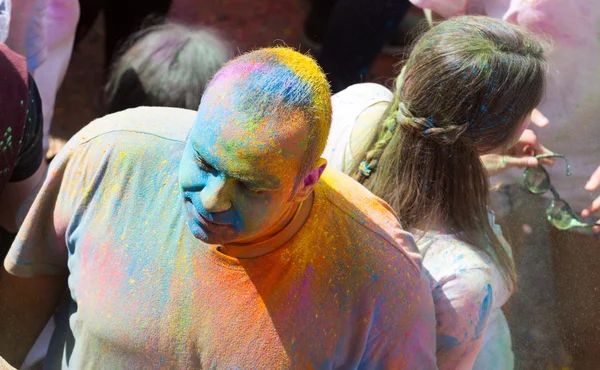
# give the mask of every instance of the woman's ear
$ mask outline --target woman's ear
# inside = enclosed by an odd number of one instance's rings
[[[294,197],[296,201],[302,201],[308,197],[311,193],[318,182],[325,169],[327,165],[327,160],[323,158],[320,158],[315,165],[315,166],[301,181],[297,192]]]

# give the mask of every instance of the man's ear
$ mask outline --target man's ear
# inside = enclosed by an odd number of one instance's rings
[[[327,160],[323,158],[320,158],[315,165],[315,166],[301,181],[297,192],[294,198],[298,201],[302,201],[308,197],[311,193],[318,182],[325,169],[327,165]]]

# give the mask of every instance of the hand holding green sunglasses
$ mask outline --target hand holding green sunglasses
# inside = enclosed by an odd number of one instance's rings
[[[551,202],[546,212],[548,220],[553,226],[560,230],[568,230],[572,228],[579,227],[591,228],[597,224],[580,221],[572,207],[564,200],[560,196],[551,183],[549,175],[541,163],[534,167],[527,168],[523,174],[523,178],[524,184],[532,194],[543,194],[549,191],[553,194],[554,198]],[[566,175],[569,176],[571,175],[570,165],[565,156],[554,153],[549,154],[545,154],[534,156],[538,159],[551,158],[561,158],[565,160],[566,164]]]

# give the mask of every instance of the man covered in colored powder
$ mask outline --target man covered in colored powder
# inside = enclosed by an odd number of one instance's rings
[[[0,355],[17,367],[68,287],[68,292],[46,364],[50,368],[106,368],[315,369],[435,369],[435,320],[431,296],[412,237],[402,230],[390,208],[348,177],[326,169],[326,161],[321,158],[331,122],[330,94],[324,74],[312,59],[285,47],[254,51],[236,58],[219,71],[206,90],[198,112],[173,108],[136,108],[97,119],[75,136],[53,161],[50,172],[8,256],[0,282]]]

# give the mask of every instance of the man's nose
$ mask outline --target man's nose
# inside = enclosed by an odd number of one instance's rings
[[[226,179],[220,176],[212,176],[207,182],[205,187],[200,191],[200,199],[205,210],[210,213],[221,212],[225,211],[231,208],[231,202],[227,193],[228,183]]]

